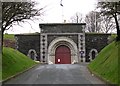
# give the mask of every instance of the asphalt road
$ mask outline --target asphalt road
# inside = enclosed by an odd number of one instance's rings
[[[86,64],[53,64],[49,65],[39,65],[20,75],[4,83],[5,84],[104,84],[104,82],[103,82],[97,78],[91,75],[86,66]]]

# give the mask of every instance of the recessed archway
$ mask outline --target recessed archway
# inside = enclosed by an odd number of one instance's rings
[[[89,53],[90,61],[94,60],[97,55],[98,55],[98,51],[95,49],[91,49]]]
[[[36,59],[37,55],[37,54],[35,50],[34,49],[30,49],[28,52],[27,56],[31,58],[33,60],[37,60],[37,57]]]
[[[48,59],[48,64],[55,64],[55,53],[56,49],[60,46],[64,46],[63,45],[69,48],[71,53],[71,60],[70,64],[78,63],[78,52],[76,43],[71,39],[67,37],[59,37],[55,39],[50,43],[50,44],[48,48],[48,57],[47,61]]]

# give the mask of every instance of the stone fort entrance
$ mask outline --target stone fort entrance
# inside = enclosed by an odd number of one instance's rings
[[[41,61],[43,61],[49,64],[71,64],[78,63],[82,61],[82,62],[85,61],[85,32],[84,34],[85,25],[84,23],[78,24],[74,24],[67,23],[63,24],[40,24],[41,32],[41,42],[40,40],[41,46]]]
[[[86,25],[85,23],[47,23],[45,24],[39,24],[40,29],[41,31],[40,33],[30,34],[19,34],[15,35],[16,43],[16,49],[23,53],[29,57],[34,60],[37,60],[44,63],[53,64],[73,64],[83,62],[88,62],[94,60],[94,59],[97,55],[108,43],[108,37],[112,34],[107,34],[89,33],[85,33],[85,29]]]
[[[48,62],[49,64],[53,64],[58,63],[56,64],[60,63],[67,64],[72,64],[76,62],[78,62],[78,51],[76,43],[71,39],[67,37],[57,37],[57,38],[53,40],[50,44],[48,48]]]

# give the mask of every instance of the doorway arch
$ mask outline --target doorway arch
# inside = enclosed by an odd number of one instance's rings
[[[64,46],[63,45],[68,47],[70,49],[71,55],[71,60],[70,64],[78,63],[78,52],[76,43],[71,39],[67,37],[59,37],[55,39],[50,43],[50,44],[48,48],[48,55],[47,55],[48,57],[47,61],[48,59],[48,64],[55,64],[55,53],[56,49],[60,46]]]
[[[35,50],[34,49],[30,49],[28,52],[27,56],[31,58],[33,60],[37,60],[37,54]]]
[[[98,51],[95,49],[91,49],[89,53],[90,61],[94,60],[97,55],[98,55]]]

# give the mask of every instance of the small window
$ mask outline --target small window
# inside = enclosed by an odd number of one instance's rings
[[[46,56],[43,56],[43,60],[45,57]]]
[[[45,43],[41,44],[44,45],[45,45]]]
[[[45,54],[45,51],[43,51],[42,54]]]
[[[83,45],[83,43],[80,44]]]
[[[80,41],[83,41],[83,39],[80,39]]]
[[[42,39],[43,43],[45,40],[46,39]]]
[[[43,56],[43,62],[45,62],[45,56]]]
[[[81,55],[81,58],[83,58],[83,55]]]
[[[95,51],[92,51],[92,58],[93,60],[96,56],[96,55]]]
[[[41,36],[44,38],[45,38],[45,36]]]
[[[83,47],[81,47],[81,50],[83,50]]]
[[[83,36],[84,35],[80,35],[81,39]]]

